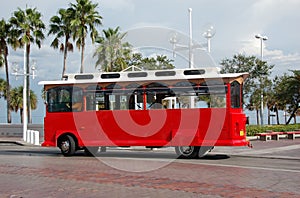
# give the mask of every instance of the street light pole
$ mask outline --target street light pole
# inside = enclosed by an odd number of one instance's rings
[[[23,70],[24,74],[23,87],[23,140],[26,141],[27,141],[27,126],[28,122],[27,109],[27,79],[26,62],[26,47],[24,47],[24,63]]]
[[[193,46],[192,31],[192,8],[190,8],[188,9],[189,13],[189,68],[194,68],[194,61],[193,53],[192,49],[193,51]]]
[[[197,44],[193,44],[192,29],[192,8],[190,8],[188,9],[189,15],[189,41],[188,45],[185,45],[177,44],[178,41],[177,40],[176,34],[174,34],[174,36],[170,38],[170,43],[173,44],[173,55],[175,58],[176,54],[175,51],[184,50],[188,50],[189,56],[189,68],[194,68],[194,49],[204,49],[202,45]],[[215,32],[212,25],[211,27],[210,25],[209,29],[206,29],[203,35],[206,39],[207,37],[207,45],[208,49],[207,50],[209,54],[210,52],[210,39],[214,36]],[[194,108],[194,97],[192,96],[191,95],[190,100],[191,108]]]
[[[192,26],[192,8],[190,8],[188,9],[189,15],[189,41],[188,45],[186,45],[178,44],[177,35],[176,33],[171,37],[169,41],[173,46],[173,54],[174,58],[176,55],[175,51],[186,50],[188,50],[189,56],[189,68],[194,68],[194,49],[198,49],[205,50],[203,46],[206,46],[203,44],[195,44],[193,43]],[[215,30],[213,26],[211,25],[209,25],[205,30],[205,31],[203,34],[203,35],[207,40],[207,51],[209,54],[211,50],[210,47],[210,42],[211,38],[215,35]]]
[[[261,85],[261,96],[260,100],[261,104],[260,114],[261,120],[261,125],[262,127],[264,123],[263,120],[263,108],[264,110],[263,104],[264,106],[263,100],[264,96],[263,95],[263,88],[262,90],[263,86],[262,77],[260,77]],[[263,41],[269,40],[268,39],[268,37],[260,35],[260,34],[256,35],[255,34],[255,38],[256,38],[260,40],[261,56],[261,61],[263,61]]]
[[[33,63],[31,67],[32,72],[31,74],[29,70],[27,73],[26,60],[26,48],[24,48],[24,61],[23,72],[19,72],[19,69],[17,65],[14,65],[14,69],[13,67],[14,72],[11,74],[16,76],[22,76],[24,77],[23,82],[23,121],[23,139],[24,141],[28,141],[27,136],[28,117],[27,110],[28,112],[27,99],[27,89],[28,91],[27,82],[27,78],[28,76],[30,77],[31,75],[34,80],[35,76],[35,72],[36,68],[35,61],[33,61]]]

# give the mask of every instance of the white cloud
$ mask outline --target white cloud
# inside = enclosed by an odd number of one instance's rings
[[[124,10],[128,10],[133,11],[135,9],[135,5],[133,1],[131,0],[104,0],[99,2],[99,6],[102,7],[110,9],[119,11]]]
[[[263,50],[264,60],[268,62],[268,64],[273,65],[275,65],[273,69],[273,75],[281,75],[289,70],[299,70],[300,68],[300,54],[297,52],[286,53],[282,50],[276,49],[269,49],[265,42],[263,45]],[[260,57],[260,42],[256,39],[252,39],[247,41],[243,42],[243,45],[239,52],[248,56],[252,56],[253,55],[259,57]]]

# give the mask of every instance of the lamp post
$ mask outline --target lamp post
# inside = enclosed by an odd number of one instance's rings
[[[177,35],[175,34],[171,37],[169,41],[173,46],[173,54],[174,58],[176,56],[175,51],[186,50],[190,51],[189,52],[189,68],[194,68],[194,49],[204,49],[203,47],[204,45],[197,44],[193,44],[192,25],[192,8],[190,8],[188,9],[189,15],[189,41],[188,45],[186,45],[178,44]],[[203,35],[207,40],[207,50],[210,54],[211,49],[210,48],[210,42],[211,38],[215,35],[215,30],[213,26],[212,25],[208,25],[210,26],[206,27],[205,31],[203,34]]]
[[[192,8],[190,8],[188,9],[189,15],[189,68],[194,68],[194,59],[193,54],[194,56],[193,51],[193,46],[192,31]]]
[[[211,39],[215,34],[215,30],[213,26],[209,24],[208,23],[207,27],[206,27],[204,32],[203,35],[207,40],[207,50],[209,54],[211,51]]]
[[[173,55],[175,58],[176,54],[175,51],[184,50],[188,50],[189,54],[189,68],[194,68],[194,49],[204,49],[203,46],[204,45],[197,44],[193,44],[192,25],[192,8],[190,8],[188,9],[189,15],[189,41],[188,45],[186,45],[178,44],[177,35],[175,34],[171,37],[169,41],[173,46]],[[211,24],[210,27],[204,31],[203,35],[206,39],[207,37],[207,50],[210,54],[210,39],[214,36],[215,32],[215,30]],[[190,104],[191,104],[190,108],[194,108],[195,104],[194,103],[194,96],[190,97]]]
[[[263,100],[264,96],[263,95],[263,91],[262,87],[263,87],[262,77],[260,77],[261,85],[261,96],[260,100],[261,104],[260,114],[261,120],[261,126],[262,126],[264,122],[263,121],[263,108],[264,110],[263,104]],[[261,61],[263,61],[263,42],[269,39],[268,38],[267,36],[263,36],[259,34],[254,36],[256,37],[255,38],[260,40],[261,56]]]
[[[23,79],[23,140],[26,141],[27,141],[27,133],[28,117],[27,113],[28,109],[27,104],[27,76],[32,76],[32,79],[34,79],[36,75],[35,72],[36,68],[36,64],[34,60],[33,63],[31,67],[32,73],[29,72],[28,74],[26,71],[26,52],[24,49],[24,63],[23,72],[19,72],[19,69],[17,65],[15,65],[13,69],[14,71],[12,74],[16,76],[17,79],[17,76],[21,76],[25,77]]]

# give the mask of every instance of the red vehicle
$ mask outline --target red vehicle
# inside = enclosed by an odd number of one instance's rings
[[[244,146],[248,145],[245,128],[246,118],[242,108],[243,99],[242,92],[243,83],[248,73],[219,74],[218,70],[214,68],[205,68],[203,69],[185,69],[104,73],[84,74],[67,74],[63,80],[55,81],[45,81],[38,83],[43,85],[46,92],[46,114],[44,120],[44,141],[42,146],[48,146],[59,147],[63,155],[71,156],[78,150],[83,149],[89,154],[97,152],[99,148],[104,149],[110,146],[126,147],[131,146],[162,147],[175,147],[176,153],[185,158],[201,157],[208,153],[214,146]]]

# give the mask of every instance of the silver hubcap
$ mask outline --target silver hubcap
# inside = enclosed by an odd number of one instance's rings
[[[68,152],[70,147],[70,145],[69,141],[63,141],[61,144],[61,150],[64,152]]]
[[[192,153],[194,149],[194,147],[190,146],[181,146],[183,147],[179,147],[181,148],[179,149],[182,154],[184,155],[188,155]]]

